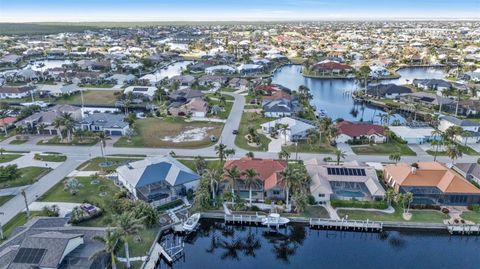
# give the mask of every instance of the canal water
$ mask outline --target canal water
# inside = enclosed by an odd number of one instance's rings
[[[345,232],[318,230],[314,230],[302,225],[290,225],[275,232],[263,227],[252,227],[226,226],[222,221],[202,220],[198,231],[184,238],[185,246],[185,255],[171,266],[161,261],[157,268],[194,269],[202,269],[229,268],[227,269],[272,268],[280,269],[287,268],[369,269],[384,268],[394,269],[417,268],[429,268],[436,269],[449,268],[476,269],[480,268],[480,237],[470,236],[451,236],[447,234],[390,231],[379,233]],[[171,234],[163,236],[163,240],[173,240]]]
[[[383,110],[378,108],[353,101],[350,93],[361,86],[353,79],[320,79],[303,77],[301,73],[302,66],[298,65],[286,65],[276,70],[272,79],[273,83],[281,84],[295,91],[299,86],[304,85],[310,89],[313,96],[313,103],[318,110],[323,109],[329,117],[334,119],[341,118],[353,121],[372,121],[378,123]],[[381,81],[385,83],[405,84],[415,79],[438,78],[442,78],[445,74],[443,70],[439,68],[425,67],[411,67],[398,70],[398,74],[402,76],[398,79]],[[403,121],[402,115],[395,115],[390,121],[398,120]]]

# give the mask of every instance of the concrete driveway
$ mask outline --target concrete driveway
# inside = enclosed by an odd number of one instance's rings
[[[342,151],[347,155],[356,155],[353,151],[350,145],[346,143],[337,143],[337,148]]]

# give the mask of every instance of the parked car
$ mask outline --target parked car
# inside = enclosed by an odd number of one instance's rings
[[[233,129],[232,134],[237,135],[238,134],[238,130],[234,130]]]

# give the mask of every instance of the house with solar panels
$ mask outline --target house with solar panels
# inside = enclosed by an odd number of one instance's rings
[[[317,203],[324,203],[333,199],[346,200],[379,200],[383,199],[385,195],[385,191],[378,179],[377,174],[374,168],[366,165],[360,165],[356,162],[344,163],[340,165],[330,164],[322,164],[321,160],[315,158],[305,161],[304,163],[311,178],[310,190]]]
[[[149,203],[154,206],[158,206],[185,197],[188,190],[196,190],[200,180],[200,176],[180,162],[169,156],[147,158],[143,160],[134,162],[118,167],[116,171],[117,175],[116,180],[126,188],[134,199],[139,199]]]

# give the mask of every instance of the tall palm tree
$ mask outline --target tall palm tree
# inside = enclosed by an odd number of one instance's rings
[[[74,120],[71,113],[67,112],[62,112],[60,116],[60,118],[62,122],[62,124],[65,128],[67,132],[67,141],[69,142],[71,139],[71,135],[73,131],[73,126]]]
[[[346,156],[345,152],[341,150],[337,149],[335,151],[336,161],[337,159],[337,165],[341,164],[340,163],[340,160],[345,158]]]
[[[215,169],[206,169],[202,175],[209,183],[212,196],[212,198],[215,202],[216,198],[216,189],[222,177],[221,170]]]
[[[452,164],[453,164],[455,160],[461,157],[462,157],[462,153],[459,149],[457,145],[453,144],[447,147],[446,153],[449,158],[452,159]]]
[[[116,217],[116,229],[118,233],[121,237],[124,243],[126,259],[127,261],[127,268],[131,268],[130,257],[129,252],[128,237],[138,234],[139,231],[144,228],[143,222],[143,218],[135,218],[135,211],[127,211],[120,215]]]
[[[391,203],[395,198],[395,192],[392,188],[388,188],[385,193],[385,199],[387,202],[389,207],[390,205],[391,207]]]
[[[106,158],[106,154],[105,150],[106,144],[106,140],[108,139],[108,135],[104,132],[98,132],[96,135],[97,137],[100,141],[100,145],[102,157],[104,157],[105,161],[107,161]]]
[[[279,123],[278,128],[284,137],[284,143],[286,146],[287,142],[287,133],[289,129],[290,131],[289,125],[287,124],[280,124]]]
[[[398,153],[394,153],[389,155],[389,160],[394,161],[396,165],[400,160],[401,158],[401,155]]]
[[[234,191],[235,187],[235,183],[240,179],[241,175],[236,166],[233,166],[233,167],[225,169],[224,170],[224,175],[227,179],[229,182],[231,188],[232,198],[232,203],[234,200],[235,195]]]
[[[286,194],[286,205],[288,209],[289,207],[289,199],[290,191],[293,186],[295,186],[296,180],[296,173],[295,169],[290,166],[287,166],[281,173],[280,171],[281,181],[284,185],[285,190]]]
[[[63,141],[63,132],[62,134],[63,121],[60,117],[56,117],[58,118],[55,118],[53,122],[53,126],[57,129],[57,133],[59,136],[61,141]]]
[[[229,157],[230,156],[235,154],[235,150],[233,149],[228,149],[226,145],[222,143],[220,143],[214,148],[219,158],[222,165],[224,164],[225,159]]]
[[[244,180],[243,180],[245,185],[249,190],[249,202],[250,208],[252,205],[252,189],[255,187],[259,186],[259,180],[258,176],[259,176],[258,172],[251,168],[248,168],[250,169],[246,169],[242,174],[244,175]]]
[[[1,109],[0,112],[0,120],[2,120],[2,121],[9,116],[8,113],[9,112],[5,109]],[[3,125],[5,136],[9,135],[8,134],[7,126],[8,128],[8,126],[4,121]]]
[[[404,198],[406,203],[407,203],[406,212],[408,215],[410,207],[411,203],[413,200],[413,194],[410,192],[408,192],[404,194]]]
[[[440,143],[441,142],[437,139],[442,136],[443,133],[439,130],[438,129],[434,129],[431,134],[434,139],[431,144],[435,146],[434,163],[436,160]]]
[[[116,269],[116,252],[118,251],[118,247],[120,239],[121,239],[119,234],[116,230],[112,229],[107,229],[105,234],[103,237],[97,236],[94,237],[94,239],[101,242],[105,245],[104,249],[92,257],[95,258],[99,255],[102,255],[106,253],[110,255],[111,261],[111,265],[112,269]]]
[[[291,155],[290,154],[285,148],[282,148],[282,149],[278,154],[279,159],[284,159],[288,162],[289,159]]]

